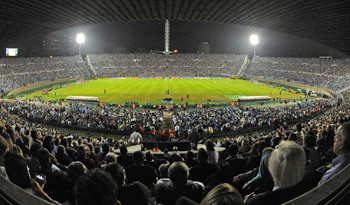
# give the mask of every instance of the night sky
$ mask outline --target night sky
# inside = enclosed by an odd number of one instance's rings
[[[300,57],[317,58],[321,55],[333,55],[334,58],[346,58],[349,56],[330,48],[308,40],[283,33],[257,28],[228,24],[218,23],[198,22],[170,21],[170,50],[177,50],[183,53],[193,53],[197,52],[199,42],[208,42],[210,45],[210,53],[247,54],[253,56],[253,47],[249,41],[249,36],[256,33],[259,37],[259,43],[256,47],[256,55],[275,57]],[[83,46],[84,53],[91,53],[95,49],[106,50],[116,47],[126,47],[129,52],[134,52],[136,48],[144,48],[156,50],[164,50],[164,21],[137,21],[106,23],[107,24],[85,26],[76,28],[67,29],[67,31],[75,35],[80,32],[84,33],[86,37],[86,41]]]

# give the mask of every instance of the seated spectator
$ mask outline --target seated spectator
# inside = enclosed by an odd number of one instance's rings
[[[115,153],[111,152],[109,152],[105,157],[105,161],[104,159],[105,164],[103,164],[100,168],[101,170],[105,170],[103,169],[110,163],[111,163],[117,162],[117,155]]]
[[[223,183],[227,183],[232,184],[234,176],[234,171],[232,166],[226,162],[224,162],[218,164],[215,173],[213,174],[204,181],[205,186],[206,184],[205,191],[207,193],[213,189],[216,186]]]
[[[137,181],[139,181],[145,185],[150,189],[152,189],[157,180],[157,173],[156,169],[151,166],[146,164],[146,166],[144,163],[145,155],[142,151],[138,151],[133,154],[133,159],[134,163],[125,168],[128,182],[131,183]]]
[[[121,188],[120,189],[118,193],[118,198],[120,201],[122,205],[151,205],[155,203],[152,203],[149,197],[149,191],[147,187],[143,184],[139,182],[135,182],[129,185],[126,185]]]
[[[110,162],[112,163],[109,163],[105,166],[103,171],[110,173],[111,176],[115,182],[118,186],[120,188],[124,186],[125,185],[126,177],[125,171],[124,169],[119,163],[115,162]]]
[[[194,166],[198,165],[198,160],[194,158],[194,153],[190,150],[188,150],[185,155],[185,161],[186,165],[190,168]]]
[[[207,160],[208,159],[208,155],[206,150],[202,148],[201,147],[198,151],[197,156],[198,161],[199,161],[198,165],[195,166],[191,168],[190,169],[189,173],[190,173],[189,179],[193,181],[197,181],[204,182],[204,180],[214,173],[216,169],[216,166],[213,164],[209,164]]]
[[[117,197],[118,195],[118,186],[111,177],[110,174],[99,170],[100,169],[95,169],[89,171],[83,175],[76,181],[74,189],[75,197],[77,205],[116,205],[120,204]]]
[[[263,150],[263,154],[260,163],[259,167],[258,172],[254,178],[244,184],[242,188],[243,189],[243,193],[248,194],[253,192],[258,193],[264,192],[267,191],[272,191],[274,185],[273,180],[270,173],[268,169],[270,156],[273,150],[272,148],[266,148]]]
[[[334,138],[334,142],[333,151],[337,157],[332,160],[332,166],[323,176],[317,185],[321,185],[334,176],[350,163],[350,122],[346,122],[341,125],[338,130],[337,133],[336,137]]]
[[[223,183],[218,185],[208,193],[205,197],[201,202],[200,205],[227,205],[244,205],[243,199],[239,193],[234,187],[227,183]]]
[[[151,150],[154,152],[161,152],[161,151],[158,146],[159,146],[158,143],[155,143],[154,148]]]
[[[122,154],[117,157],[117,161],[120,165],[124,167],[128,167],[129,165],[133,163],[133,159],[132,155],[130,155],[128,154],[128,150],[126,146],[124,145],[123,144],[120,148],[120,153]]]
[[[83,163],[88,169],[96,168],[97,166],[94,159],[90,158],[89,153],[89,147],[86,145],[79,145],[77,149],[77,155],[74,160],[75,161],[79,161]]]
[[[269,145],[264,141],[259,141],[255,143],[257,148],[257,155],[253,155],[248,157],[246,164],[246,166],[247,170],[251,170],[257,167],[259,167],[261,159],[261,157],[263,153],[263,150]]]
[[[4,138],[0,135],[0,176],[1,174],[4,178],[8,179],[8,176],[6,172],[5,165],[5,156],[6,154],[9,150],[8,144]]]
[[[274,187],[272,191],[270,191],[254,195],[249,195],[245,198],[246,202],[245,203],[246,205],[259,204],[281,204],[290,200],[300,195],[305,193],[312,188],[309,183],[310,182],[303,181],[304,174],[306,161],[305,151],[301,146],[296,143],[292,141],[283,141],[279,144],[278,148],[273,151],[270,157],[269,162],[268,168],[271,174],[274,183]]]
[[[221,162],[227,162],[232,166],[234,171],[234,175],[236,175],[240,174],[244,172],[246,168],[246,160],[237,157],[238,153],[238,146],[233,144],[232,144],[228,146],[229,157],[225,160]]]
[[[177,201],[175,205],[244,205],[243,199],[242,198],[238,191],[234,187],[227,183],[223,183],[218,185],[207,194],[200,204],[197,203],[191,200],[186,197],[180,197]]]
[[[34,178],[36,173],[39,173],[40,169],[40,163],[37,157],[37,151],[41,149],[42,148],[41,144],[37,143],[33,143],[30,150],[31,155],[27,160],[27,165],[28,165],[31,177]]]
[[[105,156],[109,153],[110,147],[108,144],[109,143],[104,143],[102,146],[102,152],[100,152],[97,154],[97,158],[101,161],[104,161],[105,160]]]
[[[41,166],[40,173],[46,176],[46,184],[44,188],[44,191],[53,199],[58,201],[62,203],[67,200],[67,194],[65,190],[67,190],[66,183],[65,183],[67,179],[67,174],[63,171],[59,170],[52,165],[58,165],[58,163],[45,147],[37,151],[37,157],[39,161]]]
[[[11,163],[6,163],[5,165],[9,180],[21,188],[29,193],[34,194],[34,193],[52,203],[53,203],[57,204],[58,202],[53,200],[44,192],[42,187],[46,186],[45,185],[45,176],[42,180],[43,180],[41,186],[33,179],[32,180],[28,172],[28,168],[26,164],[26,160],[21,156],[12,152],[8,152],[5,157],[5,160]]]
[[[186,164],[182,162],[175,162],[170,165],[168,172],[169,180],[160,180],[156,185],[154,189],[154,193],[157,203],[161,203],[165,205],[171,205],[175,204],[176,200],[182,196],[186,197],[193,200],[198,203],[202,200],[204,193],[204,185],[199,182],[194,182],[188,179],[189,172]]]
[[[76,204],[74,194],[74,185],[78,178],[88,171],[86,167],[82,162],[78,161],[77,162],[73,162],[70,164],[69,165],[67,170],[68,180],[67,179],[68,187],[68,195],[67,200],[64,204],[70,205],[69,204],[73,205]]]
[[[68,153],[67,155],[66,150],[64,146],[63,145],[59,145],[57,149],[57,151],[56,158],[59,163],[63,165],[68,166],[72,161],[72,159],[68,157]]]
[[[250,151],[251,147],[250,147],[248,142],[245,138],[244,141],[243,139],[241,145],[238,150],[239,154],[243,154]]]
[[[304,145],[307,151],[306,153],[307,155],[308,162],[306,166],[306,172],[310,173],[317,170],[320,167],[321,159],[320,155],[315,148],[316,143],[316,139],[315,137],[311,135],[308,135],[304,137]]]

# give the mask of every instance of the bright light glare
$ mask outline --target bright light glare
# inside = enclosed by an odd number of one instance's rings
[[[85,35],[81,33],[77,35],[77,39],[76,39],[79,44],[84,43],[85,39]]]
[[[255,35],[251,35],[250,38],[250,40],[251,44],[255,45],[258,44],[259,40],[258,36],[254,34]]]

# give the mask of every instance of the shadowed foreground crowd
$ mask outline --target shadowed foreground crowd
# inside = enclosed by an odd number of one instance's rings
[[[56,204],[166,204],[280,204],[290,200],[326,182],[346,166],[349,162],[350,143],[349,100],[345,99],[342,104],[323,116],[314,119],[304,124],[289,126],[283,122],[278,129],[258,134],[235,138],[222,139],[215,141],[207,140],[206,149],[200,148],[195,158],[194,151],[187,151],[184,158],[176,151],[160,153],[149,151],[138,151],[130,155],[124,142],[116,142],[112,139],[87,138],[61,133],[54,129],[48,129],[19,119],[0,111],[0,174],[4,177],[28,192]],[[218,153],[214,147],[226,147],[224,151]],[[120,149],[120,154],[115,152],[114,148]]]

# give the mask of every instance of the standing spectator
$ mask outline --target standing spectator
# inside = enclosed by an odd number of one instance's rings
[[[130,136],[130,141],[133,145],[138,144],[140,144],[142,140],[142,135],[134,129],[132,134]]]

